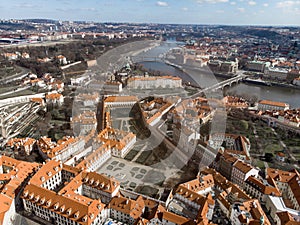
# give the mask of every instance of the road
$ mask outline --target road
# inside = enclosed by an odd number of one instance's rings
[[[30,86],[28,86],[24,87],[18,88],[12,91],[7,92],[0,94],[0,96],[4,96],[12,94],[18,92],[26,90],[30,88]]]
[[[4,78],[0,79],[0,84],[4,84],[2,83],[6,84],[16,80],[19,80],[27,76],[28,72],[30,72],[30,70],[22,67],[18,67],[22,70],[21,72],[14,75],[8,76]]]

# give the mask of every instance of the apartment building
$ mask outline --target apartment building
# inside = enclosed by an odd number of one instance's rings
[[[238,160],[233,164],[231,176],[231,181],[236,184],[243,188],[244,188],[245,184],[245,182],[247,179],[247,178],[251,176],[258,177],[258,172],[260,171],[249,164],[242,162],[244,161]]]
[[[273,67],[269,67],[267,68],[266,68],[264,72],[264,76],[271,78],[276,79],[283,81],[286,81],[289,70],[288,69]]]
[[[245,187],[244,189],[248,194],[257,199],[262,203],[266,203],[266,199],[268,195],[277,196],[281,196],[281,193],[275,183],[273,187],[267,180],[258,178],[258,177],[251,176],[247,178],[245,182]]]

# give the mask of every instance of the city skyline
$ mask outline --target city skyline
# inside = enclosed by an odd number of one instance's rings
[[[48,2],[40,0],[34,1],[30,0],[26,1],[21,0],[17,0],[13,2],[7,2],[0,4],[1,19],[20,19],[43,18],[59,20],[107,22],[153,23],[195,24],[214,24],[237,25],[276,25],[283,26],[288,25],[298,26],[300,15],[300,0],[278,0],[274,1],[268,0],[194,0],[183,1],[165,0],[158,1],[152,0],[148,1],[144,0],[113,0],[108,2],[103,0],[73,1],[66,0],[60,1],[57,0]]]

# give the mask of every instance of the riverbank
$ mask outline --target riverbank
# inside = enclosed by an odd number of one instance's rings
[[[254,84],[247,82],[242,81],[230,87],[225,90],[225,94],[230,92],[239,95],[243,95],[252,96],[259,100],[266,99],[272,101],[276,101],[285,102],[289,104],[292,108],[300,108],[300,103],[299,99],[300,93],[300,89],[295,86],[284,85],[275,83],[267,86],[260,84]],[[167,65],[165,62],[162,61],[158,62],[140,62],[144,67],[146,69],[153,71],[159,71],[163,74],[180,77],[183,81],[187,81],[187,84],[199,85],[203,88],[210,86],[216,83],[232,77],[232,75],[218,73],[214,75],[212,72],[204,71],[204,69],[194,67],[192,68],[186,68],[184,67],[181,69],[173,65]],[[161,45],[148,51],[140,56],[154,58],[162,54],[166,54],[171,48],[178,46],[177,43],[173,43],[161,42]],[[164,59],[172,62],[174,61],[167,58]]]

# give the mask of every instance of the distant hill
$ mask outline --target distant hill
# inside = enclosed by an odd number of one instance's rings
[[[244,34],[249,35],[255,36],[263,38],[272,39],[278,39],[281,35],[278,33],[274,31],[264,30],[253,29],[249,29],[245,31]]]
[[[34,30],[37,29],[33,26],[25,24],[16,23],[4,22],[0,22],[0,30],[8,30],[6,31],[15,30]]]
[[[50,23],[54,24],[58,22],[58,21],[50,19],[25,19],[22,21],[37,23]]]

